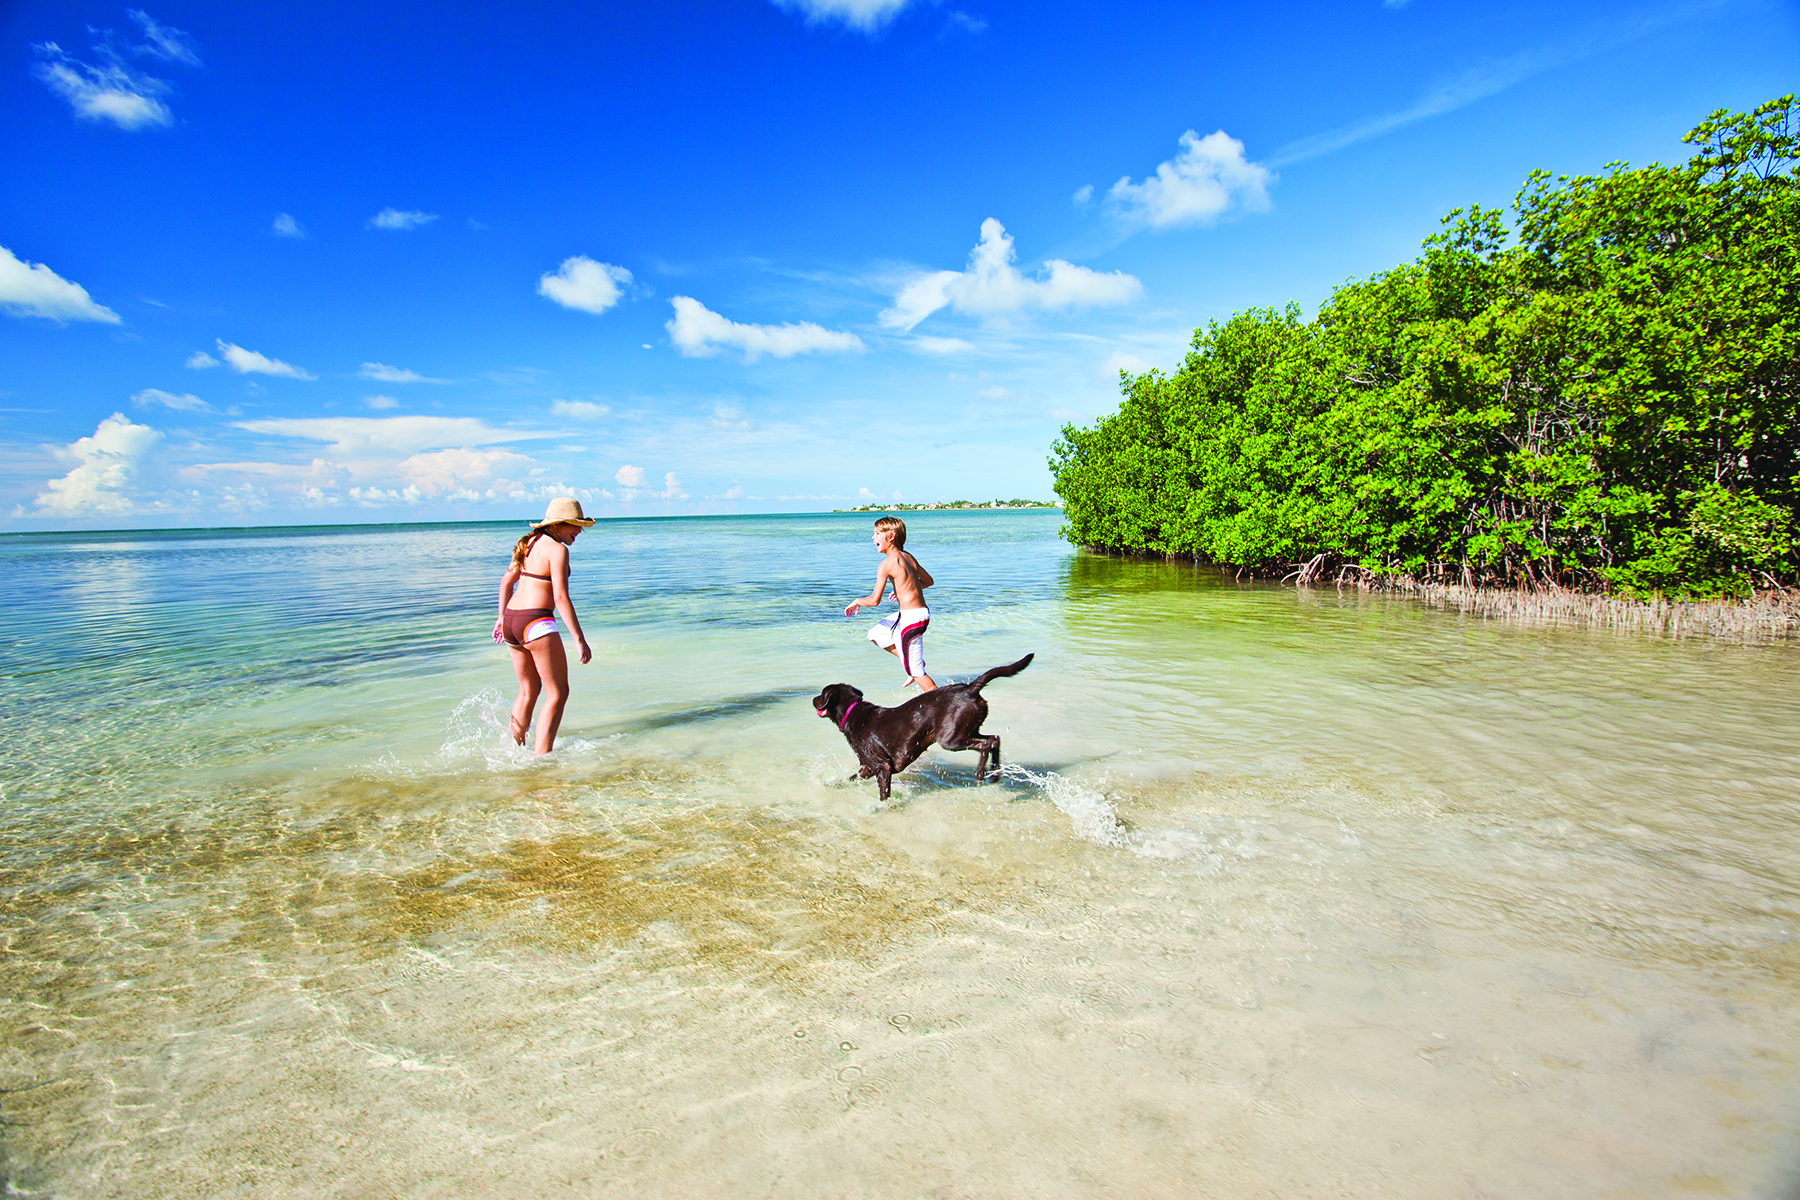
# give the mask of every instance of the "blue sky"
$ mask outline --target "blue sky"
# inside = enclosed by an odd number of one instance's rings
[[[1761,1],[1464,4],[1438,0],[1271,5],[1028,5],[977,0],[739,0],[691,5],[187,4],[12,3],[0,8],[0,150],[12,167],[0,204],[0,529],[509,518],[540,512],[547,495],[575,494],[600,515],[815,510],[877,499],[1049,497],[1048,448],[1064,421],[1088,421],[1117,404],[1117,371],[1176,365],[1196,327],[1250,305],[1319,304],[1336,284],[1406,261],[1453,206],[1505,203],[1533,167],[1564,173],[1688,156],[1678,137],[1713,108],[1746,109],[1800,84],[1800,22],[1793,4]]]

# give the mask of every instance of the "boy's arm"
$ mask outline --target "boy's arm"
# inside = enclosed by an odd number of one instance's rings
[[[927,570],[919,563],[917,559],[909,554],[916,573],[918,585],[921,589],[927,588],[933,585],[935,581]]]
[[[845,607],[844,616],[852,616],[862,607],[878,606],[881,602],[886,590],[890,574],[889,565],[884,561],[878,569],[874,590],[869,596],[852,602]]]

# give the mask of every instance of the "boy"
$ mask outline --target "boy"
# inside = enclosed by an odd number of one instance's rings
[[[923,638],[930,616],[923,599],[922,590],[933,585],[933,577],[905,550],[906,528],[903,519],[890,515],[875,520],[872,541],[877,551],[885,556],[878,569],[874,590],[869,596],[850,603],[843,612],[851,617],[862,607],[879,605],[891,580],[898,611],[872,627],[867,634],[874,644],[899,657],[908,676],[906,686],[918,685],[922,693],[934,690],[937,686],[924,669]]]

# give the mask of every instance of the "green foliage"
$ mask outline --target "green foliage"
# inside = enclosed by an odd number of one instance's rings
[[[1730,597],[1797,570],[1795,522],[1800,510],[1800,109],[1790,95],[1745,114],[1715,113],[1686,137],[1700,150],[1683,166],[1611,167],[1597,177],[1530,176],[1507,213],[1478,207],[1452,212],[1415,261],[1338,289],[1310,323],[1296,309],[1247,311],[1198,331],[1179,370],[1121,377],[1123,404],[1091,428],[1065,427],[1051,458],[1072,542],[1114,550],[1187,556],[1257,571],[1313,576],[1327,569],[1510,584],[1553,582],[1642,593]]]

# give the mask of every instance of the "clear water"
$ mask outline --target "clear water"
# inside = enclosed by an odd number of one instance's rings
[[[13,1194],[56,1196],[1792,1196],[1796,1191],[1800,950],[1800,650],[1501,626],[1392,600],[1234,584],[1202,570],[1077,556],[1056,538],[1056,513],[918,514],[909,543],[937,577],[927,654],[940,681],[1036,652],[1030,670],[987,690],[1008,775],[977,787],[971,754],[927,756],[880,810],[837,731],[807,704],[821,685],[843,679],[896,704],[900,672],[840,610],[874,575],[866,515],[606,521],[576,543],[573,589],[596,659],[578,668],[558,754],[535,762],[503,737],[511,671],[487,632],[513,528],[490,525],[0,537],[0,710],[6,730],[0,764],[0,1141]]]

